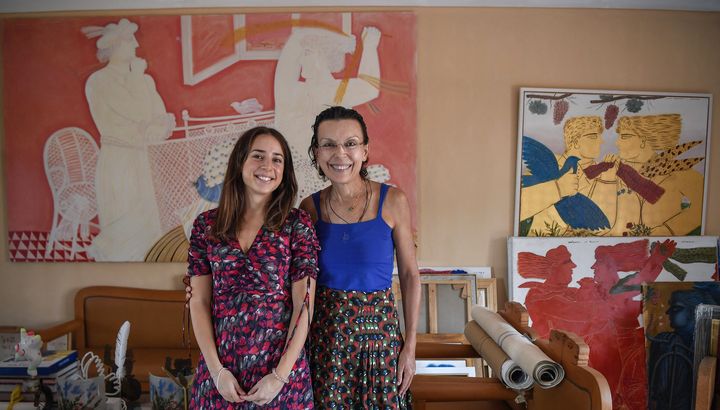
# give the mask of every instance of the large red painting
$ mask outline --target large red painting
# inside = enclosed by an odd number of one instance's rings
[[[160,242],[166,245],[182,239],[182,233],[198,213],[215,205],[229,150],[242,131],[259,124],[277,127],[291,144],[302,197],[325,185],[312,168],[307,153],[314,116],[330,104],[356,108],[366,118],[370,139],[370,178],[402,187],[416,208],[415,16],[411,13],[265,13],[207,16],[154,16],[12,19],[3,20],[3,51],[6,197],[10,260],[15,261],[143,261]]]
[[[511,299],[525,304],[534,328],[541,337],[547,337],[552,329],[571,331],[584,339],[590,348],[589,365],[605,376],[611,389],[614,409],[635,409],[648,408],[647,393],[648,384],[643,326],[639,319],[641,314],[641,283],[711,281],[717,278],[718,237],[703,236],[699,237],[547,238],[514,237],[510,241],[512,294]]]

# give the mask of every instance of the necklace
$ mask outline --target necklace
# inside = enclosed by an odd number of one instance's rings
[[[346,207],[348,212],[353,212],[356,208],[356,200],[361,196],[354,196],[356,197],[352,197],[352,201],[350,205]],[[367,200],[367,188],[366,186],[365,192],[366,202]]]
[[[360,222],[366,213],[369,206],[370,200],[372,196],[372,193],[369,188],[369,181],[366,180],[365,189],[365,203],[361,214],[357,221]],[[326,208],[329,208],[332,213],[346,224],[350,224],[353,223],[339,215],[337,211],[333,208],[331,199],[330,198],[330,193],[327,194],[326,199],[327,204]],[[348,211],[352,211],[355,206],[348,208]]]

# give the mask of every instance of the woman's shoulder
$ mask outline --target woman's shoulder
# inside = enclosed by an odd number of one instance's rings
[[[298,208],[291,208],[287,218],[286,219],[282,229],[283,233],[290,236],[303,235],[310,230],[314,230],[313,222],[308,212]]]
[[[214,224],[217,218],[218,211],[217,207],[212,209],[208,210],[201,213],[196,217],[195,224],[198,224],[206,226],[210,226]]]
[[[377,183],[380,190],[385,189],[387,190],[385,198],[385,205],[393,208],[409,203],[407,197],[403,190],[395,186],[383,183]]]
[[[380,185],[380,189],[385,189],[387,190],[382,207],[382,217],[389,226],[394,229],[398,223],[402,223],[409,222],[411,218],[409,202],[404,192],[400,188],[386,184],[377,184]]]
[[[300,209],[308,214],[313,222],[318,221],[318,211],[315,204],[315,196],[321,197],[320,196],[324,190],[329,188],[325,188],[318,191],[305,198],[300,202],[299,207]]]
[[[309,212],[301,208],[291,208],[287,218],[287,222],[292,226],[293,226],[299,223],[304,223],[311,220]]]
[[[391,195],[391,194],[395,195],[398,193],[403,194],[403,190],[396,186],[388,183],[383,182],[379,182],[368,179],[367,180],[373,191],[379,193],[383,190],[387,190],[386,195]]]
[[[191,243],[195,240],[207,240],[213,236],[211,232],[216,220],[217,213],[217,209],[212,209],[198,214],[194,221],[193,226],[191,232],[191,237],[190,239]]]
[[[315,206],[314,205],[314,201],[313,196],[316,194],[311,194],[313,195],[308,196],[301,200],[298,206],[299,209],[304,211],[310,213],[314,210]]]

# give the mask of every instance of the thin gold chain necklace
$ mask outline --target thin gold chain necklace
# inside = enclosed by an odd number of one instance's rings
[[[357,221],[360,222],[366,213],[369,206],[370,200],[372,196],[372,193],[369,188],[369,181],[366,180],[365,189],[365,203],[361,214]],[[332,205],[332,200],[331,202],[330,196],[331,192],[328,192],[326,199],[327,204],[326,208],[329,208],[332,213],[346,224],[351,224],[351,222],[344,218],[336,212]]]

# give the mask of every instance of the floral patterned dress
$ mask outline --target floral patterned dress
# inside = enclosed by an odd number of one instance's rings
[[[242,389],[247,392],[277,365],[284,350],[293,307],[291,292],[292,282],[317,276],[317,251],[319,247],[310,217],[304,211],[292,209],[284,225],[277,233],[262,227],[246,255],[236,241],[225,242],[212,238],[210,230],[216,220],[218,210],[214,209],[199,215],[194,224],[190,241],[188,275],[212,275],[213,302],[211,307],[216,345],[221,363],[237,378]],[[306,354],[303,350],[280,393],[263,409],[313,409],[313,396]],[[201,357],[193,384],[190,402],[191,409],[253,409],[259,407],[250,402],[230,403],[224,400],[215,387],[203,357]]]

